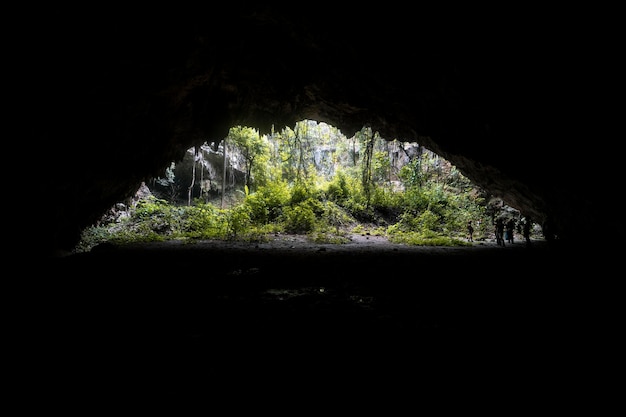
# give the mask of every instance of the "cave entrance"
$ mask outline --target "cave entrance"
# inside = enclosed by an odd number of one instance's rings
[[[315,240],[342,243],[355,233],[383,236],[400,243],[454,246],[494,241],[496,220],[515,223],[514,233],[520,234],[525,220],[518,211],[476,186],[448,161],[416,142],[405,142],[383,138],[366,126],[350,138],[332,125],[312,120],[304,120],[291,127],[260,134],[258,129],[246,126],[233,126],[225,138],[188,149],[180,161],[172,161],[161,177],[154,178],[142,185],[134,200],[118,205],[99,223],[117,231],[127,226],[136,231],[144,231],[149,238],[180,239],[230,239],[259,240],[276,233],[288,233],[308,236]],[[469,236],[470,221],[473,229]]]

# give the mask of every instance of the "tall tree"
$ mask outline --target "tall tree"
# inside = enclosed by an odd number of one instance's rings
[[[364,146],[364,152],[362,162],[362,187],[366,197],[366,206],[369,207],[371,198],[372,176],[372,162],[374,146],[376,135],[372,134],[371,128],[365,126],[360,132],[360,136]]]
[[[237,126],[231,128],[229,132],[228,138],[239,151],[244,160],[245,168],[245,184],[248,190],[252,191],[255,185],[253,181],[252,172],[255,167],[255,163],[257,158],[269,155],[269,148],[266,137],[260,137],[258,130],[253,128],[247,127]]]
[[[223,171],[222,185],[221,204],[221,208],[224,209],[224,205],[226,188],[226,171],[227,165],[226,167],[227,157],[227,138],[224,138],[223,143],[223,167],[222,171]]]

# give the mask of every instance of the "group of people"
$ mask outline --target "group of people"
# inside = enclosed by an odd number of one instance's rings
[[[514,238],[516,226],[516,222],[513,218],[509,218],[505,223],[504,217],[498,217],[494,223],[496,242],[498,246],[505,246],[505,242],[510,244],[514,244]],[[526,217],[523,222],[517,223],[517,232],[521,232],[525,240],[527,246],[530,246],[531,242],[530,235],[532,227],[532,220],[528,217]],[[467,224],[468,237],[468,241],[473,242],[474,227],[471,220]]]

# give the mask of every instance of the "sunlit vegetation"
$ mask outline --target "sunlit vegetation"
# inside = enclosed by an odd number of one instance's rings
[[[416,143],[385,140],[366,127],[349,139],[335,128],[326,124],[305,120],[290,128],[264,136],[252,127],[233,126],[226,139],[190,149],[183,161],[173,162],[161,178],[155,178],[146,185],[136,199],[117,205],[96,224],[84,230],[77,252],[86,251],[103,242],[120,244],[178,239],[187,242],[209,239],[265,242],[282,233],[306,235],[312,242],[341,244],[349,241],[353,233],[384,236],[393,242],[415,245],[453,246],[474,244],[493,237],[493,224],[496,217],[511,217],[521,223],[519,213],[476,187],[447,161]],[[474,226],[473,242],[468,241],[467,223],[471,220]]]

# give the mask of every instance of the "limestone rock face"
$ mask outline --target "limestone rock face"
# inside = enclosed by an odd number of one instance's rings
[[[306,118],[329,123],[349,136],[367,125],[386,139],[418,142],[456,165],[468,178],[540,223],[549,222],[560,240],[566,241],[579,233],[601,232],[598,197],[590,191],[600,179],[592,168],[581,169],[590,151],[578,141],[593,139],[590,133],[597,107],[591,99],[592,90],[582,82],[591,69],[598,50],[582,40],[586,36],[565,26],[555,33],[553,23],[534,20],[530,30],[526,15],[495,23],[477,10],[474,17],[439,15],[435,22],[426,11],[409,13],[395,8],[336,10],[312,3],[308,9],[248,5],[238,2],[211,14],[201,10],[128,12],[117,10],[75,17],[58,10],[36,16],[27,13],[15,61],[21,141],[34,157],[31,167],[37,171],[37,199],[45,203],[46,221],[36,225],[37,236],[43,236],[42,251],[73,249],[82,229],[90,225],[115,203],[133,195],[144,180],[161,174],[171,161],[181,160],[188,148],[225,137],[231,125],[257,126],[263,134]]]

